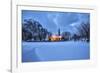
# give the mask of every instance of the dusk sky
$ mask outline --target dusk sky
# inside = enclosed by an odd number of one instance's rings
[[[81,23],[85,23],[90,22],[90,14],[88,13],[83,13],[69,12],[54,12],[48,11],[50,12],[46,11],[40,11],[26,10],[22,10],[22,23],[24,19],[33,19],[37,21],[45,28],[49,31],[55,34],[57,34],[58,29],[60,28],[61,32],[68,31],[72,33],[75,32],[75,26],[77,26],[81,24]]]

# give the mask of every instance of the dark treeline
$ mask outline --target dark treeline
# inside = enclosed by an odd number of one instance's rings
[[[24,23],[22,25],[22,40],[25,41],[43,41],[48,39],[45,39],[49,36],[53,35],[52,34],[51,32],[47,31],[47,29],[43,28],[43,26],[37,21],[30,19],[28,20],[24,20]]]
[[[32,19],[27,19],[29,20],[24,20],[24,22],[22,24],[22,40],[25,41],[50,41],[50,40],[49,36],[50,37],[53,35],[52,32],[50,32],[39,23],[39,22]],[[78,41],[78,40],[85,41],[89,42],[90,40],[90,25],[88,22],[87,24],[83,23],[81,24],[77,27],[74,27],[77,29],[78,33],[79,34],[73,34],[73,35],[69,32],[65,31],[67,32],[61,32],[59,28],[58,31],[58,36],[62,36],[61,40],[57,40],[60,41],[67,41],[71,40]]]
[[[74,36],[73,36],[75,40],[80,40],[89,42],[90,40],[90,23],[80,23],[82,24],[78,26],[75,28],[79,31],[78,32],[79,35],[74,34]]]

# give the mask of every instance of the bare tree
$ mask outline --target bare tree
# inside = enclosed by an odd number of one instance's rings
[[[90,23],[83,23],[81,24],[77,27],[76,27],[80,36],[82,37],[80,38],[84,38],[86,41],[90,41]]]
[[[44,29],[43,27],[39,22],[32,19],[29,19],[25,20],[22,24],[22,40],[27,41],[27,40],[32,41],[45,41],[46,39],[47,34],[48,36],[48,31],[45,27]]]

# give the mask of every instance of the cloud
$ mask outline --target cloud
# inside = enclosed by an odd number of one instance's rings
[[[73,27],[79,25],[79,22],[75,22],[69,25]]]
[[[48,15],[47,16],[50,21],[53,22],[53,26],[56,25],[56,29],[54,30],[58,30],[58,28],[62,29],[60,30],[64,32],[65,31],[73,31],[71,30],[72,26],[79,24],[79,20],[78,15],[79,17],[78,13],[66,12],[68,13],[62,12],[58,12],[56,13],[48,13]]]
[[[48,19],[52,22],[55,24],[53,25],[56,25],[57,30],[59,26],[58,20],[59,14],[60,13],[51,13],[47,15]]]
[[[77,14],[78,20],[77,21],[69,25],[72,26],[77,26],[81,24],[82,23],[88,23],[90,20],[90,15],[86,13],[79,13]]]
[[[80,22],[82,22],[86,23],[90,21],[90,15],[87,13],[83,13],[81,14],[82,13],[78,14],[78,18]]]
[[[77,15],[74,13],[67,12],[69,13],[61,12],[57,12],[59,13],[56,13],[52,14],[54,13],[48,14],[48,18],[55,24],[57,28],[63,28],[67,27],[72,23],[77,21],[78,19]]]

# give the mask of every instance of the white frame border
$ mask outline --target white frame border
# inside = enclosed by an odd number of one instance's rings
[[[96,17],[97,16],[96,13],[96,8],[87,6],[79,6],[81,5],[77,6],[63,5],[59,5],[53,6],[52,3],[50,7],[50,4],[45,6],[43,5],[15,5],[15,6],[12,11],[12,22],[10,23],[14,24],[12,26],[12,50],[11,48],[12,54],[12,67],[11,65],[12,72],[16,73],[22,71],[22,72],[25,71],[33,71],[34,68],[34,71],[50,70],[59,69],[69,69],[78,68],[82,68],[93,67],[97,65],[97,44],[96,37],[97,39],[96,35],[97,37],[96,30],[97,32],[96,28],[97,29],[96,25],[93,24],[97,24]],[[20,51],[15,48],[20,48],[20,46],[16,46],[20,43],[21,45],[20,41],[17,40],[21,37],[20,36],[16,36],[22,32],[18,32],[18,33],[16,32],[20,30],[21,31],[20,27],[21,28],[19,25],[16,25],[21,23],[18,21],[22,20],[19,18],[21,18],[19,14],[21,9],[20,10],[19,6],[21,7],[26,6],[26,8],[27,8],[31,9],[29,8],[40,7],[42,9],[44,8],[46,11],[48,8],[55,8],[59,9],[60,7],[61,9],[65,8],[63,9],[67,8],[71,8],[72,10],[75,9],[89,10],[92,15],[91,16],[91,21],[92,19],[91,26],[92,24],[91,28],[90,32],[91,31],[90,35],[91,34],[90,36],[92,48],[90,58],[91,56],[93,57],[89,60],[85,60],[73,61],[75,62],[71,61],[66,61],[50,62],[42,62],[38,63],[40,62],[36,63],[36,62],[32,64],[33,63],[27,63],[25,67],[25,64],[23,67],[22,64],[20,61],[20,54],[16,53],[17,51],[20,52]],[[96,50],[94,49],[95,47],[96,49]],[[35,66],[35,67],[32,66],[36,65]],[[45,9],[46,7],[47,9]]]

